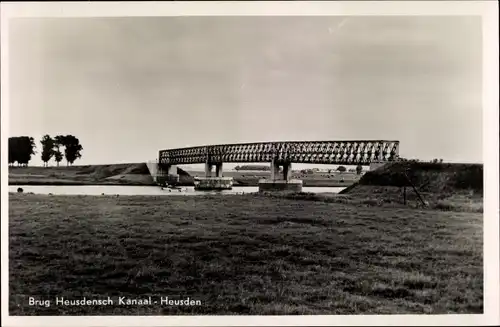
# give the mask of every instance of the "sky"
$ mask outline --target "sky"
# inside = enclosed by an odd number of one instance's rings
[[[9,23],[9,136],[29,135],[37,139],[38,153],[30,164],[41,165],[39,141],[43,135],[71,134],[78,137],[83,147],[82,156],[75,164],[103,164],[141,162],[156,159],[161,149],[213,144],[297,140],[332,140],[367,139],[400,140],[400,156],[425,160],[440,158],[452,162],[482,162],[482,46],[480,17],[392,16],[214,17],[192,17],[43,18],[16,18]]]

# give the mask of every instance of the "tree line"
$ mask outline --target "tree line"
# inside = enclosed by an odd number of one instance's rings
[[[237,171],[241,170],[256,171],[270,171],[270,167],[269,166],[259,165],[243,165],[239,166],[239,165],[234,168]]]
[[[436,164],[438,163],[441,164],[445,161],[442,158],[438,159],[439,158],[435,158],[433,159],[426,162],[428,162]],[[400,158],[400,161],[409,162],[425,162],[418,159],[412,159],[404,158]]]
[[[352,172],[356,171],[356,174],[360,175],[363,169],[362,165],[357,165],[355,170],[354,169],[348,170]],[[347,171],[347,168],[344,166],[338,166],[335,170],[342,173]],[[305,170],[301,170],[302,173],[314,173],[314,169],[307,169]],[[328,169],[328,174],[330,174],[334,171],[333,169]]]
[[[46,168],[49,162],[53,157],[58,167],[60,163],[65,157],[68,166],[73,164],[75,160],[80,159],[83,148],[78,138],[72,135],[59,135],[52,137],[49,135],[44,135],[40,141],[42,149],[41,152],[41,158]],[[10,137],[8,147],[8,158],[9,166],[13,166],[16,162],[18,166],[23,166],[27,167],[32,158],[32,156],[36,154],[36,145],[33,137],[25,136],[19,136],[15,137]]]

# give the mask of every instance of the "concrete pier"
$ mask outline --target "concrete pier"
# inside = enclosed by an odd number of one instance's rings
[[[195,190],[225,190],[232,189],[233,183],[233,177],[223,177],[223,164],[219,163],[213,164],[209,162],[205,162],[205,177],[195,179]],[[215,168],[215,176],[211,176],[214,172],[214,166]]]
[[[233,177],[197,177],[195,179],[194,186],[195,190],[228,190],[232,189],[233,183]]]
[[[221,163],[216,165],[215,166],[215,177],[219,177],[220,178],[224,176],[222,174],[223,170],[223,164]]]
[[[279,163],[274,160],[271,163],[271,176],[270,180],[263,179],[259,181],[259,192],[273,191],[288,192],[301,192],[303,184],[301,180],[295,180],[291,179],[291,174],[292,170],[290,162],[285,162]],[[283,168],[282,175],[280,172],[280,166],[284,167]]]
[[[222,163],[212,164],[207,162],[206,164],[205,162],[205,177],[223,177],[223,165]],[[212,175],[214,171],[214,165],[215,167],[215,176],[212,176]]]

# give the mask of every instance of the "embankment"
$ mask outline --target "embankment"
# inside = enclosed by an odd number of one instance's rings
[[[44,167],[9,167],[9,184],[12,185],[154,185],[153,180],[145,163],[133,163],[129,164],[93,165],[78,166]]]
[[[478,205],[482,208],[483,194],[483,164],[423,163],[418,162],[395,162],[365,174],[360,180],[339,193],[355,198],[363,198],[384,199],[388,201],[403,202],[406,188],[406,201],[419,202],[418,193],[425,202],[442,209],[453,206],[470,206],[475,207],[474,211],[479,210]]]

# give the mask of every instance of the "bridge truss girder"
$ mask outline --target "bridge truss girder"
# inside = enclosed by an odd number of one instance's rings
[[[234,144],[212,145],[163,150],[159,152],[159,164],[168,165],[194,164],[203,163],[218,164],[224,162],[243,163],[269,162],[274,161],[278,163],[308,163],[315,164],[368,165],[373,162],[395,161],[399,156],[399,141],[367,140],[363,141],[302,141],[280,142],[269,142]]]

